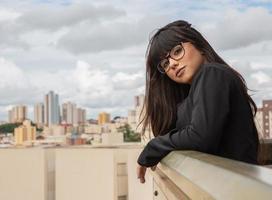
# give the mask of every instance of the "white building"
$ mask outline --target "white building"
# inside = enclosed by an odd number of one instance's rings
[[[129,110],[128,113],[128,123],[135,132],[140,133],[141,133],[143,125],[141,124],[140,123],[145,113],[145,110],[142,111],[142,109],[144,105],[144,100],[145,96],[143,94],[141,95],[135,96],[134,99],[135,104],[133,105],[135,106],[134,109]],[[142,141],[143,143],[147,143],[153,136],[150,128],[151,127],[147,128],[144,134],[144,136],[142,136]],[[140,113],[142,112],[142,114]]]
[[[34,107],[34,123],[36,123],[38,127],[42,127],[44,123],[44,104],[42,103],[37,103]]]
[[[75,126],[77,126],[85,123],[86,119],[86,110],[81,108],[77,108],[76,104],[71,102],[67,102],[62,104],[62,121],[66,122],[67,124],[71,124]]]
[[[21,123],[25,120],[27,119],[27,106],[23,105],[18,105],[13,107],[12,108],[12,109],[8,111],[9,117],[8,116],[9,120],[9,123],[13,123],[17,122]]]

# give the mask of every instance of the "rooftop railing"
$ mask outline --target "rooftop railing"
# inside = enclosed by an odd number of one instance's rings
[[[247,163],[211,155],[194,151],[173,151],[166,156],[157,166],[156,170],[154,172],[150,170],[154,180],[153,183],[153,191],[154,199],[169,199],[173,200],[188,199],[224,199],[228,200],[243,199],[251,200],[262,199],[271,199],[272,195],[272,169],[263,166],[253,165]]]

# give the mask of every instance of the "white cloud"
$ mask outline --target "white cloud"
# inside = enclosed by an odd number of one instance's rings
[[[258,84],[262,84],[265,83],[270,82],[272,81],[271,77],[268,76],[268,75],[261,71],[259,71],[255,73],[250,76],[256,80]]]
[[[17,19],[18,23],[32,30],[35,29],[49,30],[52,31],[60,29],[64,27],[69,27],[81,23],[88,21],[92,25],[99,23],[104,20],[111,20],[117,18],[126,14],[123,10],[118,9],[113,6],[109,5],[102,6],[96,7],[90,4],[72,4],[68,6],[46,6],[44,5],[40,6],[36,6],[36,9],[31,9],[25,12],[22,16]]]
[[[16,12],[13,10],[2,8],[0,8],[0,22],[3,21],[10,21],[15,19],[19,17],[20,15],[20,13]]]
[[[60,39],[57,44],[58,47],[66,50],[75,54],[88,53],[96,53],[105,50],[117,50],[139,45],[142,45],[143,43],[147,43],[149,33],[159,26],[159,25],[167,20],[161,16],[156,15],[152,16],[148,15],[136,20],[127,19],[123,19],[123,21],[115,21],[113,20],[104,22],[104,23],[93,25],[88,22],[79,24],[65,34]]]
[[[224,17],[220,20],[213,26],[209,27],[206,27],[205,33],[210,39],[214,44],[216,48],[225,50],[248,46],[248,45],[268,40],[272,40],[272,35],[270,34],[272,31],[272,27],[267,24],[272,24],[272,15],[267,8],[259,7],[255,7],[253,8],[249,8],[244,11],[240,11],[233,9],[228,10],[224,13]]]
[[[4,75],[0,82],[0,92],[1,94],[0,105],[6,105],[23,103],[27,105],[33,105],[36,103],[43,101],[44,96],[49,90],[53,90],[60,95],[60,99],[62,103],[65,101],[73,101],[79,105],[95,111],[99,108],[106,110],[115,110],[125,114],[128,106],[132,104],[133,98],[130,94],[135,94],[143,84],[143,76],[140,74],[131,74],[120,72],[115,74],[107,70],[100,70],[97,68],[90,66],[87,62],[79,60],[73,68],[68,70],[60,70],[53,72],[55,73],[44,71],[23,71],[13,63],[1,57],[0,62],[0,73]],[[95,115],[98,113],[89,113],[89,115]],[[7,115],[7,113],[2,113],[3,117]]]

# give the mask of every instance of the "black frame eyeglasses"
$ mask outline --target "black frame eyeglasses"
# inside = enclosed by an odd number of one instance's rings
[[[183,58],[185,54],[185,50],[182,44],[186,42],[181,42],[181,43],[172,48],[170,52],[167,54],[165,58],[158,63],[157,68],[160,73],[164,74],[170,69],[170,65],[169,58],[170,56],[172,59],[177,61],[182,59]]]

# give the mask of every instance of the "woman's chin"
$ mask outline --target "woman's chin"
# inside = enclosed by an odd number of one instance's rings
[[[183,84],[189,84],[189,82],[187,78],[188,77],[177,77],[175,81],[175,82]]]

